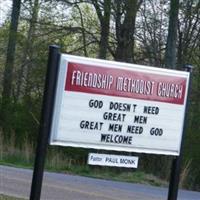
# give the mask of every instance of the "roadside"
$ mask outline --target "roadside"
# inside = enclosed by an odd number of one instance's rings
[[[55,172],[69,174],[73,175],[77,175],[102,179],[109,180],[127,182],[134,183],[138,183],[147,185],[158,186],[167,187],[168,184],[167,181],[162,180],[155,176],[151,174],[148,174],[138,170],[133,170],[121,169],[121,170],[108,167],[101,167],[85,165],[80,166],[76,165],[65,166],[65,168],[62,164],[61,167],[56,167],[52,166],[47,163],[45,169],[46,170],[50,172]],[[16,163],[12,161],[12,163],[3,161],[0,160],[0,164],[2,165],[14,167],[19,168],[32,169],[33,164],[31,163],[23,162],[23,161],[19,159]]]
[[[167,188],[151,186],[143,185],[141,184],[125,183],[117,181],[111,181],[99,179],[90,178],[79,176],[58,173],[54,173],[44,172],[44,178],[41,199],[56,200],[122,200],[161,200],[166,199],[168,190]],[[0,166],[0,179],[1,181],[0,194],[4,194],[10,196],[14,196],[23,198],[28,199],[30,192],[31,181],[32,175],[32,170],[16,168],[12,167]],[[179,196],[178,200],[200,200],[200,193],[191,191],[179,190]]]
[[[0,200],[22,200],[24,199],[13,197],[8,196],[4,195],[1,195],[0,193]]]

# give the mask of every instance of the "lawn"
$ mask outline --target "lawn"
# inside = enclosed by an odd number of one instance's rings
[[[22,200],[24,199],[13,197],[12,197],[0,194],[0,200]]]

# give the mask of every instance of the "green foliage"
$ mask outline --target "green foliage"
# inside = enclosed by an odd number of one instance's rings
[[[200,56],[200,47],[197,47],[192,53],[192,55],[188,61],[194,68],[192,74],[191,92],[189,102],[189,110],[187,122],[186,127],[187,125],[184,149],[184,163],[191,161],[188,175],[187,180],[185,184],[188,188],[198,190],[200,190],[200,170],[199,166],[200,162],[200,155],[199,157],[200,151],[199,145],[200,143],[200,122],[199,124],[200,118],[200,100],[199,102],[200,96],[200,68],[199,64],[200,60],[199,54]]]

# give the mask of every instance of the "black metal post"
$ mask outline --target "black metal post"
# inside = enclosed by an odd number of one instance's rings
[[[40,199],[41,191],[43,176],[44,166],[46,153],[51,125],[52,116],[53,112],[54,99],[56,86],[58,70],[59,59],[60,55],[58,46],[52,45],[53,46],[49,46],[49,53],[47,69],[45,85],[44,92],[42,108],[41,115],[39,131],[37,147],[36,152],[35,162],[33,175],[32,182],[30,197],[30,200],[38,200]]]
[[[178,193],[178,189],[180,176],[181,165],[183,154],[183,145],[185,137],[185,132],[186,127],[187,117],[189,102],[188,98],[187,98],[185,111],[184,124],[182,138],[180,150],[180,155],[174,158],[172,162],[172,165],[170,179],[168,195],[168,200],[177,200]],[[186,65],[184,70],[191,73],[192,71],[192,66],[190,65]],[[190,89],[191,77],[190,75],[189,82],[188,95],[188,97],[190,93]]]

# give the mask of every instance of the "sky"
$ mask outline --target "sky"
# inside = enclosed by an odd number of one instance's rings
[[[2,25],[5,20],[7,15],[11,8],[12,4],[12,0],[0,0],[0,27]]]

